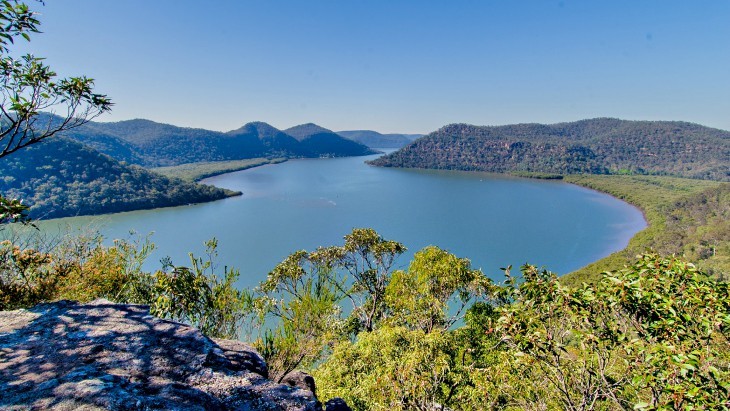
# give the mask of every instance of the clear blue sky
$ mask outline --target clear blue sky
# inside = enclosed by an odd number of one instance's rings
[[[141,117],[182,126],[228,131],[251,121],[266,121],[281,129],[311,121],[333,130],[372,129],[383,132],[426,133],[453,122],[489,125],[529,122],[550,123],[596,117],[689,121],[730,130],[730,1],[619,1],[615,0],[555,1],[384,1],[314,0],[308,1],[248,0],[46,0],[46,5],[31,3],[40,12],[43,32],[15,50],[42,56],[62,76],[85,74],[96,79],[98,91],[109,95],[116,102],[113,113],[100,119],[107,122]]]

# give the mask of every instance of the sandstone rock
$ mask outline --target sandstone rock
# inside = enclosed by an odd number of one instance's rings
[[[212,340],[221,348],[223,356],[234,366],[234,370],[243,369],[255,372],[267,379],[269,376],[267,364],[261,355],[251,346],[244,342],[234,340],[214,339]]]
[[[284,384],[306,390],[311,391],[316,398],[316,386],[314,378],[306,372],[296,370],[287,374],[281,381]]]
[[[64,301],[36,306],[32,309],[0,312],[0,409],[9,410],[45,409],[60,410],[84,409],[145,410],[151,409],[206,410],[315,410],[322,409],[313,392],[269,381],[265,377],[268,373],[265,362],[255,350],[243,343],[224,340],[213,341],[191,326],[152,317],[146,306],[114,304],[104,299],[87,304]]]
[[[353,411],[342,398],[337,397],[329,400],[325,403],[325,411]]]

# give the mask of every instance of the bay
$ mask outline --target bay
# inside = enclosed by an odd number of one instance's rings
[[[241,191],[244,195],[211,203],[90,217],[69,218],[42,222],[42,230],[63,232],[79,229],[98,229],[107,239],[128,238],[131,229],[141,235],[150,234],[157,248],[144,267],[149,270],[159,269],[161,257],[170,256],[176,265],[188,264],[188,252],[203,255],[205,240],[218,238],[219,272],[225,266],[238,268],[241,272],[238,287],[256,286],[275,265],[292,252],[301,249],[312,250],[319,246],[342,244],[342,237],[356,227],[372,227],[385,238],[400,241],[408,247],[408,253],[399,259],[399,268],[406,268],[414,252],[428,245],[435,245],[472,261],[472,265],[496,280],[503,278],[500,268],[509,265],[517,267],[527,262],[564,274],[624,248],[631,237],[646,226],[641,212],[633,206],[604,194],[559,181],[534,180],[479,173],[379,168],[366,165],[364,161],[377,156],[344,158],[291,160],[281,164],[264,166],[209,178],[204,183]]]

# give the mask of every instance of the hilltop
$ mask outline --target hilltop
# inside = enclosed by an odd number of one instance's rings
[[[309,156],[318,157],[362,156],[361,155],[375,154],[376,152],[364,145],[349,139],[345,138],[330,130],[311,123],[307,123],[284,130],[284,132],[296,138],[300,143]]]
[[[478,126],[463,124],[448,125],[414,142],[405,148],[370,162],[378,166],[482,171],[502,173],[515,172],[569,174],[640,174],[671,175],[699,179],[730,181],[730,132],[685,122],[665,121],[631,121],[607,118],[599,118],[568,123],[545,124],[520,124],[501,126]]]
[[[285,157],[297,157],[303,154],[301,150],[299,142],[295,138],[268,124],[263,122],[250,122],[238,129],[225,133],[238,139],[251,139],[254,144],[260,146],[256,148],[263,154],[264,153],[270,156]]]

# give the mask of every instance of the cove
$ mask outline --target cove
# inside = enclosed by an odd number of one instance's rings
[[[402,242],[410,250],[398,260],[398,268],[406,268],[414,252],[428,245],[435,245],[472,261],[472,265],[499,282],[503,277],[500,268],[509,265],[516,267],[528,262],[564,274],[624,248],[632,236],[647,225],[639,209],[607,195],[559,181],[532,180],[492,174],[382,168],[366,165],[364,161],[378,156],[344,158],[291,160],[281,164],[269,165],[209,178],[204,183],[241,191],[244,195],[210,203],[99,216],[68,218],[43,222],[41,228],[46,231],[88,228],[98,229],[108,240],[129,237],[129,230],[150,235],[157,248],[144,267],[149,270],[159,269],[161,257],[170,256],[175,264],[188,265],[188,252],[203,255],[205,241],[213,237],[219,241],[218,272],[225,266],[238,268],[241,272],[238,287],[256,286],[275,265],[293,251],[342,244],[342,237],[356,227],[372,227],[385,238]]]

